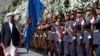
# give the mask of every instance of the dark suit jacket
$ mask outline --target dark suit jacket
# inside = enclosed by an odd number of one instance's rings
[[[2,25],[1,36],[1,41],[4,45],[5,46],[9,46],[11,42],[11,38],[14,46],[18,46],[18,44],[20,40],[20,35],[17,28],[15,26],[12,32],[11,34],[9,23],[7,22]]]

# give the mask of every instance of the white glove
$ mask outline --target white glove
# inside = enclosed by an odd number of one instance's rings
[[[76,21],[73,25],[75,28],[77,24],[76,25]]]
[[[43,33],[44,37],[48,36],[46,34],[46,33]]]
[[[63,34],[66,34],[66,31],[63,31]]]
[[[80,39],[82,39],[82,36],[80,36]]]
[[[42,35],[39,36],[42,37]]]
[[[93,17],[90,22],[90,23],[94,24],[95,23],[95,19]]]
[[[61,44],[61,39],[59,39],[58,40]]]
[[[83,19],[81,23],[82,26],[85,25],[85,21]]]
[[[91,39],[92,38],[90,34],[89,33],[88,39]]]
[[[73,39],[74,40],[77,38],[74,36]]]

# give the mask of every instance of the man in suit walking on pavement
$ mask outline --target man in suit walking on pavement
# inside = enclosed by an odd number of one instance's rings
[[[1,33],[1,42],[3,43],[4,47],[4,52],[5,56],[11,55],[12,56],[16,56],[17,52],[16,54],[17,48],[18,45],[19,47],[19,44],[21,41],[22,40],[19,29],[18,28],[17,22],[14,20],[14,13],[11,12],[6,15],[7,17],[7,19],[8,21],[4,23],[3,22]]]

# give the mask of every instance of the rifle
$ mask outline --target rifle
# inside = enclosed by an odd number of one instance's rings
[[[92,56],[93,56],[93,50],[92,46],[93,42],[93,36],[94,24],[93,22],[89,22],[91,23],[90,36],[88,39],[88,41],[86,45],[87,49],[88,47],[90,51],[89,55]],[[91,21],[94,21],[94,18],[92,18]]]
[[[73,33],[72,32],[73,36],[72,43],[74,47],[75,56],[77,56],[77,48],[76,50],[77,45],[77,41],[76,36],[77,38],[76,33],[77,26],[76,21],[75,21]]]
[[[78,47],[82,47],[83,43],[84,31],[84,25],[81,24],[81,35],[78,43]],[[83,21],[84,21],[84,20],[83,19]]]

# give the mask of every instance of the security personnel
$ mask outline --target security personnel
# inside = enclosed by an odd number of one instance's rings
[[[63,56],[63,41],[62,43],[63,38],[63,34],[62,34],[64,27],[61,20],[62,20],[62,16],[60,15],[58,15],[57,21],[55,23],[56,29],[55,27],[56,31],[56,33],[55,37],[56,35],[55,39],[57,51],[57,55],[60,54],[58,55]]]
[[[75,19],[75,11],[71,10],[73,11],[70,11],[70,15],[69,28],[68,34],[69,46],[69,50],[70,56],[75,56],[75,50],[74,52],[75,48],[74,49],[75,45],[74,47],[76,36],[75,38],[74,31],[74,27],[75,29],[74,24],[76,22]]]
[[[36,33],[35,34],[34,33],[35,37],[34,41],[35,39],[34,43],[35,41],[34,45],[35,47],[34,51],[39,52],[39,37],[40,25],[38,25]]]
[[[75,15],[76,17],[75,12],[76,14],[75,10],[71,10],[70,13],[70,19],[71,19],[70,23],[72,31],[71,32],[71,37],[72,37],[71,42],[72,48],[71,47],[72,50],[72,54],[73,52],[72,56],[77,56],[76,53],[76,22],[75,18],[76,20]]]
[[[53,14],[52,19],[53,22],[51,28],[50,41],[50,52],[51,56],[55,56],[54,55],[55,52],[57,56],[56,45],[55,38],[56,28],[55,30],[56,24],[55,26],[56,16],[54,15]]]
[[[50,29],[49,18],[45,27],[46,29],[44,36],[45,36],[45,53],[47,56],[49,51],[50,45]]]
[[[77,26],[76,32],[77,40],[77,56],[84,56],[83,47],[83,31],[84,23],[83,10],[82,8],[79,8],[76,10],[77,14],[76,22]]]
[[[64,55],[69,56],[70,56],[69,47],[69,46],[68,42],[69,44],[68,39],[69,37],[68,36],[69,24],[70,17],[70,13],[68,11],[66,14],[65,25],[65,27],[63,33],[64,36],[63,37],[64,51]]]
[[[34,41],[36,36],[34,35],[33,34],[32,39],[30,45],[34,50],[35,48],[35,43],[34,45],[35,41]]]
[[[34,50],[40,52],[40,40],[39,42],[40,38],[39,40],[40,36],[40,25],[38,25],[37,30],[38,28],[37,33],[36,38],[37,36],[36,40],[37,48],[38,49]]]
[[[39,51],[41,54],[43,49],[41,48],[43,47],[42,42],[43,44],[42,40],[43,34],[42,36],[42,32],[43,26],[42,25],[43,21],[40,25],[40,27],[39,38],[38,37],[39,41],[39,47],[38,45],[39,49]]]
[[[96,8],[97,10],[96,11],[97,17],[95,22],[93,23],[95,23],[94,28],[95,26],[93,37],[93,47],[95,47],[96,55],[96,56],[100,56],[100,25],[99,27],[100,23],[100,4],[98,4]]]
[[[43,55],[45,53],[46,45],[46,35],[47,37],[46,32],[46,23],[47,25],[46,21],[47,22],[44,18],[42,26],[42,47]]]
[[[88,8],[87,6],[86,17],[86,31],[90,33],[87,35],[86,35],[85,39],[87,36],[88,39],[86,45],[86,55],[89,56],[93,56],[93,44],[92,46],[93,42],[93,34],[94,22],[95,18],[94,15],[93,11],[94,13],[94,9],[93,8],[89,6]]]

